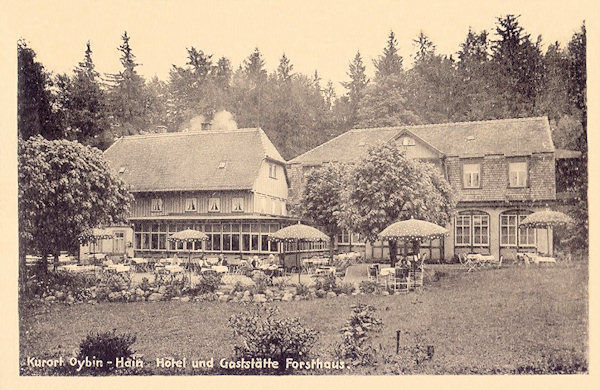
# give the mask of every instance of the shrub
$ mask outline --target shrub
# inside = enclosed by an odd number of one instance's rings
[[[186,289],[188,285],[188,279],[185,275],[181,278],[175,278],[170,281],[164,285],[166,287],[164,295],[165,299],[169,299],[173,297],[180,297]]]
[[[260,271],[254,271],[252,275],[252,279],[255,283],[257,293],[264,293],[270,284],[272,284],[271,278],[268,277],[264,272]]]
[[[301,283],[300,283],[296,285],[296,295],[305,296],[307,296],[310,292],[310,288],[307,286]]]
[[[191,295],[202,295],[206,294],[213,293],[217,290],[222,283],[222,275],[215,273],[202,273],[199,280],[198,284],[193,288],[189,290]],[[237,283],[235,288],[239,287]]]
[[[96,285],[97,281],[95,275],[85,274],[81,274],[64,271],[48,272],[47,279],[36,273],[28,274],[24,287],[22,296],[25,298],[41,297],[53,294],[58,291],[63,292],[66,294],[70,293],[74,296],[81,295],[84,290]]]
[[[232,291],[233,292],[243,292],[248,288],[244,284],[239,281],[237,281],[234,285]]]
[[[136,342],[136,336],[127,333],[117,334],[115,328],[114,330],[102,333],[88,334],[84,340],[80,343],[79,348],[78,359],[98,359],[104,362],[103,367],[93,367],[89,369],[90,373],[97,371],[109,372],[115,370],[115,362],[116,358],[122,358],[126,359],[131,358],[134,353],[131,348],[132,344]],[[110,361],[113,364],[106,364]]]
[[[359,289],[361,293],[369,294],[382,291],[381,290],[381,288],[377,282],[373,281],[361,281],[359,285]]]
[[[321,275],[316,278],[315,282],[315,286],[314,286],[316,290],[333,291],[336,289],[337,285],[337,280],[335,275],[331,274],[327,274],[325,275]]]
[[[288,285],[288,281],[283,278],[281,278],[275,281],[274,280],[273,286],[278,289],[281,290],[285,290]]]
[[[112,273],[104,272],[100,279],[99,286],[105,286],[112,292],[118,292],[129,289],[131,286],[131,280],[128,273]]]
[[[151,289],[151,285],[148,278],[147,277],[143,277],[141,282],[139,286],[139,288],[145,292],[149,291]]]
[[[434,269],[432,273],[425,273],[424,277],[425,281],[424,282],[426,283],[439,281],[442,278],[448,276],[448,273],[440,270]]]
[[[383,324],[382,320],[373,316],[376,310],[373,306],[362,304],[352,305],[352,314],[341,329],[342,337],[342,341],[338,346],[336,352],[341,359],[350,359],[356,364],[366,365],[373,364],[375,359],[376,350],[369,344],[370,336],[369,332],[380,330]]]
[[[335,288],[334,291],[337,294],[342,294],[351,295],[356,289],[355,285],[352,283],[342,283]]]
[[[285,359],[290,358],[295,360],[306,359],[317,339],[317,332],[301,324],[298,318],[275,318],[276,308],[256,308],[250,312],[233,315],[229,320],[229,325],[233,330],[233,335],[240,338],[242,342],[234,346],[236,358],[262,358],[266,359],[270,358],[279,362],[281,370],[285,369]]]

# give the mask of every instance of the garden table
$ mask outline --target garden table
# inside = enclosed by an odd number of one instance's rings
[[[120,264],[115,264],[111,265],[107,265],[105,268],[107,271],[119,273],[126,273],[130,271],[130,268],[131,267]]]
[[[213,270],[218,273],[222,273],[224,274],[228,273],[228,267],[226,266],[220,266],[214,265],[213,267],[212,265],[212,270]]]
[[[470,271],[475,268],[477,267],[481,267],[486,265],[498,263],[493,255],[484,255],[480,253],[475,253],[477,254],[469,254],[466,256],[467,260],[471,262],[471,266],[469,270]]]
[[[553,257],[538,255],[532,255],[530,256],[533,262],[537,265],[539,265],[539,263],[556,263],[556,259]]]
[[[184,271],[184,270],[181,266],[177,265],[165,265],[164,268],[166,270],[173,274],[178,273],[183,273]]]
[[[394,274],[395,272],[395,268],[393,267],[383,267],[385,268],[381,268],[380,273],[381,276],[386,276],[390,274]]]

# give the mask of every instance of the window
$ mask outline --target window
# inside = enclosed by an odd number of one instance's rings
[[[165,250],[166,246],[168,233],[167,232],[167,225],[154,223],[135,224],[134,241],[134,248],[142,250]],[[119,240],[121,236],[115,235],[115,241]]]
[[[209,198],[209,212],[220,212],[220,198]]]
[[[185,211],[188,212],[197,212],[198,210],[197,203],[197,199],[195,198],[186,198],[185,205]]]
[[[463,164],[463,188],[480,188],[480,178],[481,164],[470,163],[468,164]]]
[[[520,213],[518,211],[500,215],[500,228],[501,238],[500,242],[502,246],[509,247],[531,247],[536,245],[536,235],[535,228],[531,228],[519,227],[518,224],[526,217],[528,213]]]
[[[163,200],[160,198],[153,198],[151,201],[151,212],[162,212],[163,210]]]
[[[124,233],[122,232],[115,232],[114,235],[114,243],[113,252],[118,253],[122,253],[125,251],[124,244]]]
[[[476,211],[471,211],[469,212],[465,212],[461,215],[456,216],[455,221],[455,246],[485,247],[489,245],[489,215]]]
[[[527,162],[510,162],[509,165],[509,187],[526,187],[528,182],[527,167]]]
[[[536,232],[535,228],[531,228],[519,227],[519,245],[522,246],[528,246],[526,247],[536,246]],[[519,215],[519,223],[523,222],[521,221],[528,215]]]
[[[469,215],[462,215],[464,216],[458,215],[460,216],[456,216],[455,229],[455,242],[457,246],[467,246],[471,244],[470,237],[471,223],[471,219]]]
[[[473,246],[487,246],[489,243],[489,215],[472,215],[472,228]]]
[[[415,140],[409,137],[402,137],[401,140],[401,145],[404,146],[414,146],[415,144]]]
[[[260,207],[259,212],[262,214],[264,214],[268,212],[267,209],[267,200],[266,196],[262,195],[261,194],[260,201]]]
[[[360,233],[350,233],[346,230],[343,230],[337,234],[337,243],[340,244],[345,244],[360,245],[364,245],[366,240],[363,237]]]
[[[244,203],[244,199],[242,198],[233,198],[232,201],[232,212],[243,212],[244,210],[244,206],[243,208]]]
[[[270,163],[269,166],[269,177],[275,179],[277,178],[277,166],[274,164]]]

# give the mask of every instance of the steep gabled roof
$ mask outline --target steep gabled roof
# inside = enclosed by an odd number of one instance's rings
[[[535,153],[554,152],[554,147],[547,117],[535,117],[533,118],[523,118],[467,122],[361,129],[353,129],[289,161],[290,164],[299,163],[308,165],[334,161],[343,162],[349,162],[356,161],[364,156],[369,147],[379,145],[396,138],[404,132],[408,131],[447,156],[454,156],[465,157],[497,154],[511,156]]]
[[[256,179],[263,159],[269,159],[285,164],[284,160],[262,130],[258,128],[222,131],[206,131],[129,136],[118,140],[104,152],[105,159],[134,192],[149,191],[224,190],[251,190]]]

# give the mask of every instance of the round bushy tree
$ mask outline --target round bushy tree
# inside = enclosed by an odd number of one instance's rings
[[[25,253],[38,252],[43,257],[42,268],[47,271],[47,254],[57,255],[60,250],[76,248],[78,242],[77,237],[85,230],[94,227],[123,221],[127,214],[132,197],[127,190],[124,182],[110,172],[100,150],[72,141],[61,140],[49,141],[40,136],[36,136],[24,141],[20,141],[18,147],[18,176],[19,240],[21,264],[24,264]]]
[[[316,225],[324,229],[330,238],[330,256],[333,257],[333,241],[336,235],[344,225],[344,192],[346,184],[346,178],[349,172],[349,167],[341,164],[327,164],[312,171],[307,175],[306,180],[299,206],[302,216],[310,220]]]
[[[368,155],[355,166],[350,182],[347,207],[352,209],[352,222],[353,230],[362,233],[371,241],[375,241],[379,232],[395,222],[412,218],[421,219],[444,226],[449,222],[456,203],[452,188],[435,165],[406,158],[402,151],[392,142],[369,150]],[[397,242],[391,240],[389,244],[391,266],[396,264]]]

